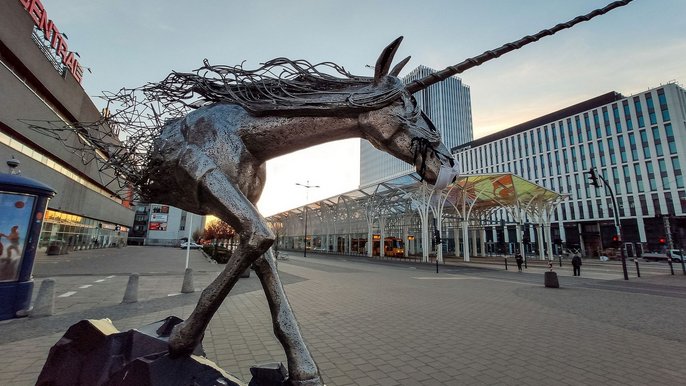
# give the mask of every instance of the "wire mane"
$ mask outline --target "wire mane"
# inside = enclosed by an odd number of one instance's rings
[[[259,68],[252,70],[245,69],[242,65],[235,66],[211,65],[206,59],[203,66],[191,73],[173,72],[161,82],[150,84],[140,88],[147,100],[158,101],[165,105],[182,104],[190,108],[196,108],[213,103],[228,103],[240,105],[252,115],[256,116],[275,115],[298,116],[327,116],[357,113],[381,108],[396,100],[404,89],[403,84],[396,78],[389,78],[379,84],[374,84],[373,78],[352,75],[342,67],[330,62],[325,62],[314,65],[304,60],[293,60],[285,58],[277,58],[262,64]]]

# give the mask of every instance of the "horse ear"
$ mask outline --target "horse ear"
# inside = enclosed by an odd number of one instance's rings
[[[394,56],[403,38],[402,35],[396,39],[384,49],[377,60],[375,68],[374,83],[378,84],[383,76],[386,76],[388,73]]]
[[[394,66],[392,70],[389,73],[390,76],[394,76],[397,77],[404,66],[408,63],[412,56],[408,56],[400,62]]]

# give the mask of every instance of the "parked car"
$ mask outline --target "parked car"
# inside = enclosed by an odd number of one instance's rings
[[[190,248],[193,249],[197,249],[202,248],[202,246],[194,242],[190,242]],[[186,249],[189,247],[189,243],[188,242],[184,242],[180,244],[180,248],[185,249]]]
[[[663,253],[643,253],[641,257],[646,261],[667,261],[668,257],[668,253],[672,257],[672,261],[680,263],[682,258],[681,251],[677,249],[673,249],[669,252]]]

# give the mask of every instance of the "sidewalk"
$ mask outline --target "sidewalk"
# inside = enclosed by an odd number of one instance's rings
[[[474,384],[579,385],[681,384],[686,372],[682,357],[686,349],[686,337],[676,323],[686,318],[686,291],[680,289],[686,277],[665,275],[660,265],[653,274],[624,282],[617,264],[604,265],[584,264],[581,278],[574,278],[560,270],[562,289],[545,289],[542,284],[543,267],[533,266],[521,274],[483,261],[467,263],[452,262],[434,271],[433,266],[419,263],[382,264],[364,257],[308,255],[307,259],[288,251],[289,260],[279,261],[279,272],[306,339],[328,385],[453,385]],[[110,318],[121,331],[134,328],[174,315],[185,319],[194,307],[200,293],[180,294],[185,264],[185,251],[173,248],[129,247],[121,249],[74,252],[54,260],[53,256],[40,257],[35,270],[38,289],[41,280],[50,276],[57,280],[57,295],[73,294],[56,299],[57,315],[36,319],[16,319],[0,322],[0,385],[34,385],[49,350],[70,325],[84,318]],[[254,273],[249,278],[240,280],[210,323],[203,342],[208,358],[245,381],[250,378],[248,367],[258,363],[286,360],[282,349],[273,334],[269,312],[259,281]],[[207,262],[198,251],[190,252],[196,290],[202,289],[224,267]],[[139,303],[120,304],[130,272],[140,272]]]

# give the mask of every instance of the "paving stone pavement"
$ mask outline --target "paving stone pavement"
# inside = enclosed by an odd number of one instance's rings
[[[279,270],[305,337],[327,385],[674,385],[684,384],[686,373],[686,276],[668,276],[661,265],[640,279],[622,280],[617,265],[585,266],[582,279],[560,271],[560,289],[543,288],[542,268],[533,267],[523,274],[477,263],[442,266],[438,274],[432,265],[372,261],[368,259],[308,254],[307,259],[290,252],[288,261],[279,261]],[[71,253],[69,262],[47,261],[41,256],[35,270],[37,281],[52,276],[57,282],[57,294],[77,293],[57,300],[57,315],[35,319],[17,319],[0,322],[0,385],[34,385],[49,350],[68,326],[83,318],[109,317],[120,330],[135,328],[174,315],[187,318],[197,301],[198,293],[168,296],[181,290],[185,252],[169,248],[129,247],[95,256],[86,251]],[[255,274],[241,280],[210,322],[203,344],[208,358],[240,378],[248,381],[251,364],[285,360],[285,356],[272,331],[268,307]],[[223,267],[206,262],[196,250],[191,259],[196,289],[205,286]],[[120,304],[130,272],[140,272],[139,303]]]

